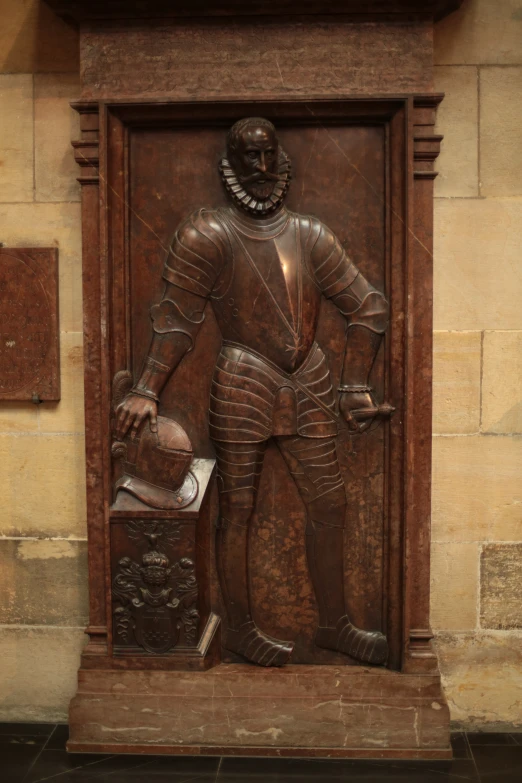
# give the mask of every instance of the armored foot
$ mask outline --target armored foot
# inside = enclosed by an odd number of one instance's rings
[[[343,616],[338,622],[335,628],[329,627],[319,627],[315,639],[315,644],[320,647],[335,650],[348,655],[362,662],[378,665],[384,664],[388,656],[388,645],[386,637],[381,632],[373,631],[366,631],[359,629],[350,622],[347,616]]]
[[[229,629],[226,636],[226,649],[239,654],[251,662],[264,666],[282,666],[287,663],[293,651],[295,645],[291,642],[281,641],[268,636],[258,629],[254,622],[250,621],[242,625],[237,631]]]

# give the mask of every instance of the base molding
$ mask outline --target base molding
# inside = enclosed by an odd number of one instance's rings
[[[67,748],[72,752],[269,756],[451,759],[448,707],[441,688],[439,675],[414,675],[362,667],[288,665],[280,669],[266,669],[247,665],[221,664],[206,671],[80,670],[78,692],[70,705],[70,738]]]
[[[345,758],[377,760],[382,759],[450,760],[452,756],[452,749],[421,749],[417,748],[401,749],[388,748],[384,750],[364,748],[329,749],[297,747],[272,749],[261,746],[235,747],[201,746],[202,745],[186,746],[164,745],[157,747],[152,751],[149,744],[139,745],[104,744],[97,745],[77,743],[69,741],[67,745],[67,750],[72,753],[104,753],[115,754],[120,753],[142,755],[154,753],[155,755],[220,756],[270,757],[289,758],[315,758],[332,759]]]

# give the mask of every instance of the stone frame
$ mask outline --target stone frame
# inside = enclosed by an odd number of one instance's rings
[[[388,2],[362,6],[356,2],[336,3],[325,23],[318,5],[307,4],[308,16],[282,21],[285,36],[299,36],[310,29],[311,41],[324,24],[333,30],[337,24],[349,45],[340,56],[338,72],[326,88],[321,80],[324,66],[320,54],[301,75],[307,80],[304,90],[284,83],[261,90],[238,83],[233,101],[230,82],[219,94],[203,80],[188,101],[184,84],[176,74],[162,83],[154,96],[155,42],[161,39],[165,54],[176,41],[176,19],[148,23],[132,3],[104,3],[104,10],[89,3],[49,3],[65,15],[81,22],[82,98],[75,105],[81,120],[81,138],[73,144],[81,168],[84,286],[86,414],[90,606],[89,642],[83,654],[79,690],[71,706],[71,751],[146,752],[152,746],[136,733],[101,735],[96,731],[97,700],[116,726],[119,716],[114,687],[143,695],[144,675],[153,694],[167,706],[169,687],[189,707],[199,681],[203,700],[208,682],[221,667],[181,676],[158,663],[143,667],[137,660],[123,665],[112,658],[107,618],[110,579],[109,558],[109,420],[111,359],[107,330],[109,299],[107,263],[111,253],[125,255],[126,225],[123,206],[126,202],[125,156],[127,128],[133,123],[226,122],[251,106],[277,117],[310,118],[307,107],[315,103],[326,116],[363,121],[373,114],[392,128],[388,251],[392,259],[401,259],[401,285],[395,288],[405,320],[393,339],[390,377],[400,385],[404,407],[392,421],[401,445],[388,455],[400,463],[402,479],[392,490],[392,518],[399,521],[388,550],[390,581],[389,612],[401,622],[402,634],[392,653],[395,672],[373,672],[349,666],[343,673],[349,693],[357,695],[348,725],[353,728],[362,723],[362,732],[342,746],[315,741],[313,748],[267,739],[263,746],[213,740],[198,745],[165,727],[155,752],[174,753],[449,758],[449,712],[443,696],[429,621],[430,507],[431,470],[432,260],[434,162],[439,152],[441,136],[434,134],[435,111],[443,96],[432,91],[431,41],[433,21],[459,6],[459,2]],[[204,1],[184,27],[188,39],[202,42],[200,26],[210,14],[214,32],[227,38],[238,6],[225,2],[212,12]],[[372,732],[364,722],[364,705],[372,704],[381,716],[381,746],[372,745]],[[302,697],[294,677],[299,666],[287,666],[282,674],[289,699]],[[326,667],[304,667],[317,670],[317,702],[332,692]],[[144,69],[127,68],[126,62],[138,43]],[[244,688],[238,666],[227,669],[231,688]],[[386,48],[375,58],[370,47],[378,35]],[[400,727],[401,717],[413,709],[414,725]],[[152,15],[160,19],[166,13],[164,4],[157,2]],[[200,76],[211,77],[212,65],[202,60]],[[353,92],[346,92],[346,73],[354,73]],[[303,12],[292,1],[282,9],[289,14]],[[396,61],[387,60],[388,46],[396,48]],[[257,5],[254,14],[267,14],[267,3]],[[270,685],[257,675],[262,692]],[[250,708],[261,708],[253,693]],[[261,16],[260,25],[270,24]]]

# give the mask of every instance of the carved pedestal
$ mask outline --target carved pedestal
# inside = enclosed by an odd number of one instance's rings
[[[154,671],[142,672],[94,671],[81,673],[78,693],[71,705],[70,719],[73,732],[68,749],[80,752],[88,751],[184,754],[320,757],[393,758],[451,758],[451,750],[448,745],[449,711],[442,694],[438,676],[406,675],[384,670],[349,667],[291,665],[278,669],[268,669],[222,664],[203,673]]]
[[[432,31],[434,18],[450,11],[458,2],[337,2],[325,9],[315,2],[272,4],[198,3],[186,13],[160,1],[141,5],[109,2],[50,3],[81,24],[82,94],[77,104],[83,136],[73,144],[82,171],[90,622],[77,693],[71,705],[71,751],[448,758],[449,712],[442,692],[429,619],[433,178],[441,137],[434,133],[435,113],[442,96],[432,92]],[[261,117],[236,144],[225,136],[232,124],[245,117]],[[190,452],[190,441],[196,457],[182,484],[170,478]],[[278,224],[270,226],[271,194]],[[212,473],[216,458],[220,501]],[[255,664],[286,663],[279,670]]]

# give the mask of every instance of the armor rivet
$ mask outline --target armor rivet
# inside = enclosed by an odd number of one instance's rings
[[[233,305],[235,300],[233,299],[235,298],[230,298],[228,301],[229,305],[231,306]]]
[[[233,317],[237,317],[237,316],[239,312],[238,308],[234,308],[232,312]]]

